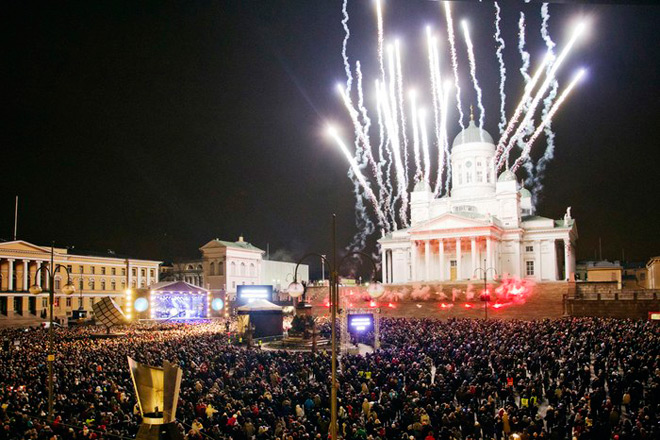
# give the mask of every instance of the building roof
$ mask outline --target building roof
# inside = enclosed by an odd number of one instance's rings
[[[247,304],[237,308],[236,310],[240,312],[251,311],[281,311],[283,308],[264,299],[255,299]]]
[[[414,187],[414,192],[418,192],[422,191],[431,192],[431,188],[429,184],[427,182],[423,181],[419,181]]]
[[[215,239],[214,241],[223,245],[227,247],[243,249],[247,250],[258,251],[263,252],[263,250],[258,248],[250,243],[249,242],[241,241],[234,242],[219,240],[220,239]]]
[[[454,139],[452,146],[453,147],[464,144],[477,142],[494,144],[493,139],[489,133],[485,130],[476,126],[473,119],[471,120],[468,126],[459,133]]]
[[[207,293],[208,290],[198,286],[193,285],[183,281],[165,281],[161,282],[155,283],[149,287],[151,291],[160,292],[168,292],[191,293]]]
[[[510,181],[514,181],[517,179],[516,178],[515,174],[511,171],[507,169],[503,172],[500,175],[497,180],[499,182]]]
[[[525,188],[521,188],[520,191],[521,198],[530,198],[531,196],[531,192]]]

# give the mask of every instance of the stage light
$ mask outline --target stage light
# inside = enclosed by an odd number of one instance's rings
[[[139,312],[143,312],[147,310],[149,306],[149,302],[146,298],[140,297],[142,298],[137,298],[134,303],[134,307],[135,311]]]
[[[220,298],[216,298],[212,300],[211,305],[212,309],[215,311],[219,311],[223,309],[224,307],[224,301]]]

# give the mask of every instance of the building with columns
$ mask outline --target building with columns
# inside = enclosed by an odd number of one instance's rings
[[[238,285],[272,285],[276,291],[287,286],[293,279],[296,264],[291,262],[275,261],[264,258],[265,251],[246,241],[241,235],[236,242],[217,239],[211,240],[200,248],[202,255],[201,259],[176,262],[170,267],[166,268],[161,274],[162,280],[182,280],[194,285],[203,287],[212,292],[224,292],[229,300],[235,300]],[[309,265],[301,264],[298,270],[298,281],[308,281]]]
[[[541,281],[568,280],[575,271],[575,244],[578,236],[575,222],[568,207],[563,218],[559,220],[533,215],[530,191],[519,186],[514,174],[507,169],[497,176],[493,164],[496,148],[491,136],[472,122],[454,139],[451,156],[451,194],[437,199],[427,182],[419,181],[410,196],[411,224],[408,228],[391,232],[380,239],[384,282],[390,284],[418,282],[460,282],[484,277],[479,268],[492,269],[500,275],[504,274]],[[493,271],[488,269],[488,278],[492,278]]]
[[[64,318],[71,315],[73,310],[81,308],[91,312],[91,305],[102,297],[108,296],[114,299],[120,307],[124,306],[125,290],[129,288],[144,288],[158,281],[160,261],[134,259],[117,255],[111,252],[102,253],[79,252],[73,249],[55,247],[52,252],[55,266],[60,265],[68,269],[76,293],[66,296],[61,291],[67,281],[66,270],[60,269],[55,272],[54,284],[55,292],[55,317]],[[25,323],[41,321],[45,319],[48,308],[49,282],[48,270],[51,258],[51,247],[40,246],[21,240],[0,243],[0,322]],[[44,292],[35,296],[29,293],[30,286],[35,284],[41,286]]]

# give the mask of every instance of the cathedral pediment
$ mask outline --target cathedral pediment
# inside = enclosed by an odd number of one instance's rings
[[[453,230],[481,228],[487,228],[493,226],[492,222],[487,220],[487,217],[482,216],[452,213],[446,213],[444,214],[416,225],[410,229],[410,234],[426,233],[427,232]]]

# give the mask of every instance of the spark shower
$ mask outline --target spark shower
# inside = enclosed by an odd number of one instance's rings
[[[437,19],[443,26],[424,28],[418,34],[426,46],[426,60],[406,60],[402,42],[387,35],[384,25],[384,0],[373,0],[377,43],[373,60],[376,74],[372,79],[363,76],[365,61],[349,59],[348,48],[350,36],[348,0],[344,0],[342,9],[344,36],[341,52],[346,78],[336,89],[352,123],[352,139],[346,142],[349,130],[332,125],[328,126],[328,132],[350,164],[348,174],[354,185],[358,231],[350,247],[364,247],[366,237],[378,229],[385,233],[409,226],[409,193],[413,186],[421,182],[431,188],[436,198],[450,194],[451,167],[449,159],[451,148],[448,132],[451,123],[464,130],[467,120],[467,104],[462,98],[462,90],[472,88],[476,95],[474,123],[482,129],[487,117],[479,81],[479,62],[497,62],[499,73],[498,137],[493,163],[489,164],[495,175],[507,167],[515,174],[522,166],[526,185],[536,195],[542,188],[542,177],[555,149],[552,119],[585,73],[584,68],[577,71],[567,85],[560,89],[557,75],[587,25],[582,21],[573,29],[567,42],[558,47],[550,36],[548,28],[550,17],[548,5],[544,4],[540,7],[541,22],[540,35],[545,47],[545,55],[535,60],[527,50],[526,17],[522,11],[513,19],[502,17],[499,2],[478,5],[493,8],[495,52],[473,45],[469,19],[455,20],[450,2],[438,2]],[[517,47],[521,65],[505,66],[503,53],[506,43],[501,31],[502,21],[517,25]],[[413,61],[427,70],[427,84],[418,89],[410,88],[402,73],[402,64]],[[517,104],[507,110],[506,82],[518,78]],[[545,150],[535,162],[530,153],[541,136],[545,136]],[[370,109],[367,102],[375,104]]]

